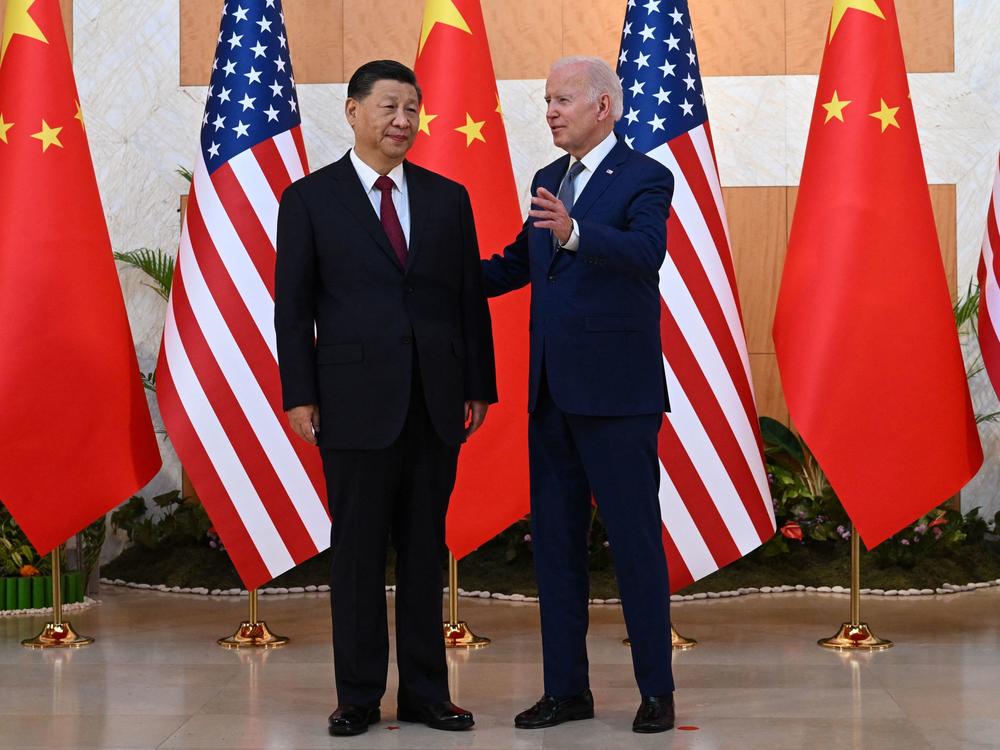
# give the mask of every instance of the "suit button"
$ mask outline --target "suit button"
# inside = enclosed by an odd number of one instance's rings
[[[405,337],[401,337],[401,343],[405,345],[408,345],[412,343],[412,341],[410,337],[403,336]]]
[[[553,281],[556,279],[555,275],[554,274],[548,276],[548,281],[552,282]]]
[[[408,287],[405,287],[405,292],[408,294],[412,293],[415,291],[414,287],[410,286],[406,286]]]

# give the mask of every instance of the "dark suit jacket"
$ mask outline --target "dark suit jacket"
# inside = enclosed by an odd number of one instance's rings
[[[495,369],[490,317],[482,287],[478,246],[469,196],[463,186],[415,165],[404,163],[410,207],[411,226],[407,269],[400,266],[348,156],[290,185],[282,196],[278,218],[275,311],[278,355],[285,410],[308,404],[320,405],[320,447],[342,449],[378,449],[390,445],[400,433],[408,410],[416,356],[431,421],[444,443],[455,445],[464,439],[464,401],[473,400],[496,401]]]
[[[657,275],[665,257],[666,226],[674,179],[667,167],[619,142],[602,162],[577,199],[570,214],[579,224],[580,244],[576,253],[553,249],[550,230],[535,228],[530,217],[514,241],[499,254],[482,263],[487,296],[496,296],[531,283],[529,410],[534,411],[543,364],[552,398],[563,411],[580,415],[617,416],[660,413],[668,409],[660,334],[660,295]],[[571,159],[568,154],[538,171],[530,188],[533,196],[540,185],[556,194]]]

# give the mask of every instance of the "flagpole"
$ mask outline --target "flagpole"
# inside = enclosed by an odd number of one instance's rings
[[[679,651],[689,650],[698,645],[697,640],[685,637],[678,632],[671,623],[671,641],[672,649]],[[631,642],[629,638],[625,638],[622,642],[625,646],[631,647]]]
[[[468,627],[467,623],[458,619],[458,585],[457,562],[453,554],[449,551],[449,618],[443,625],[444,638],[446,648],[455,648],[476,649],[485,647],[492,642],[489,638],[478,636]]]
[[[835,636],[817,641],[819,646],[826,648],[843,651],[878,651],[888,649],[894,645],[892,641],[879,638],[873,634],[867,623],[861,622],[860,609],[860,539],[852,523],[851,530],[851,565],[850,622],[844,622]]]
[[[60,647],[65,648],[77,648],[94,643],[94,638],[77,634],[69,622],[63,622],[62,617],[61,545],[52,550],[51,557],[51,575],[53,614],[52,621],[45,624],[41,632],[33,638],[22,640],[22,645],[28,648],[36,649]]]
[[[290,639],[284,636],[276,635],[270,631],[266,623],[259,619],[259,612],[258,589],[249,592],[249,615],[248,620],[242,622],[235,632],[230,636],[218,639],[218,644],[227,649],[250,648],[274,648],[286,645]]]

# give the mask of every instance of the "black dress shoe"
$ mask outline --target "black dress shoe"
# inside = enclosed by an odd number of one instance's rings
[[[340,704],[335,711],[329,716],[329,734],[335,736],[350,736],[357,735],[367,732],[368,726],[380,722],[380,710],[378,706],[372,708],[364,706],[346,704],[342,706]]]
[[[661,697],[643,697],[633,723],[633,731],[639,733],[655,733],[662,732],[672,729],[675,723],[675,711],[673,695]]]
[[[513,721],[516,728],[531,729],[550,727],[569,721],[588,719],[594,718],[594,710],[593,697],[590,690],[586,688],[582,693],[564,698],[559,698],[546,694],[532,707],[518,714]]]
[[[397,712],[397,719],[402,722],[424,723],[429,727],[436,729],[450,731],[459,731],[471,729],[475,722],[472,714],[449,701],[417,705],[399,704]]]

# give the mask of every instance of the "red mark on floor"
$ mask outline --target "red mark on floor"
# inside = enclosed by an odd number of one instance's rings
[[[682,725],[682,726],[675,727],[679,730],[684,731],[697,731],[701,728],[691,725]]]
[[[400,728],[400,727],[396,725],[390,725],[385,728],[390,731],[401,729]]]

